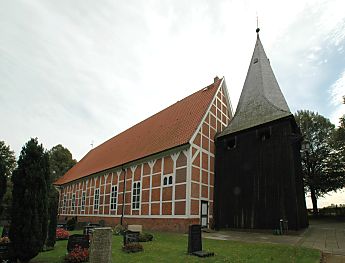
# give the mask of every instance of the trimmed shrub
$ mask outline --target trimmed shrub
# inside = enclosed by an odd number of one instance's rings
[[[133,253],[143,251],[143,246],[141,244],[137,243],[129,243],[124,246],[123,246],[122,250],[125,252],[129,253]]]
[[[140,233],[139,236],[139,242],[145,242],[152,241],[153,239],[153,235],[148,233]]]
[[[116,225],[113,229],[113,231],[114,235],[123,235],[126,230],[126,228],[120,224]]]
[[[67,230],[71,231],[74,230],[75,230],[77,223],[77,217],[72,217],[72,218],[68,220],[66,224]]]
[[[101,220],[100,219],[99,224],[101,227],[105,227],[105,221],[104,220]]]

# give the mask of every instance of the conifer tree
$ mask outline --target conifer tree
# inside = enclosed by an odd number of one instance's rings
[[[49,213],[49,217],[48,234],[46,243],[47,247],[54,247],[56,240],[56,231],[57,223],[58,205],[59,195],[57,190],[52,185],[49,191],[49,210],[48,208]]]
[[[47,187],[49,183],[50,172],[49,167],[49,158],[42,145],[39,145],[37,138],[28,141],[22,149],[18,162],[18,166],[14,171],[12,177],[13,186],[12,197],[12,219],[10,229],[10,239],[12,243],[14,252],[17,258],[22,262],[27,262],[38,254],[42,249],[47,235],[48,207],[48,201],[47,197],[48,191]]]

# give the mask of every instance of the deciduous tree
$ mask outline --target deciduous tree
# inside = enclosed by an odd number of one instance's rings
[[[295,116],[297,123],[301,130],[305,142],[308,142],[309,148],[302,153],[302,164],[304,183],[306,190],[310,192],[313,208],[313,213],[318,214],[317,199],[328,192],[336,190],[343,187],[345,182],[344,169],[338,157],[338,151],[334,148],[333,139],[335,127],[328,119],[314,112],[306,110],[302,110],[297,112]]]
[[[76,164],[76,160],[74,159],[73,158],[71,152],[60,144],[59,144],[55,146],[47,153],[49,153],[50,167],[52,179],[52,183],[53,182],[65,174],[70,168]]]
[[[4,141],[0,141],[0,216],[2,213],[2,201],[7,189],[7,182],[11,175],[16,165],[16,160],[14,154],[14,153],[10,148],[10,147],[6,145]]]

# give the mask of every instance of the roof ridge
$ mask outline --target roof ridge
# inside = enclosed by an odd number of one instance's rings
[[[139,126],[139,125],[148,120],[165,111],[179,103],[189,98],[197,93],[202,91],[207,88],[207,89],[214,85],[216,83],[213,83],[209,85],[200,89],[185,97],[180,100],[179,100],[165,108],[154,114],[142,120],[130,127],[112,137],[105,141],[89,151],[87,154],[93,150],[97,149],[97,148],[111,140],[116,137],[119,136],[124,133],[135,127]],[[221,80],[222,80],[222,78],[218,79]],[[81,159],[82,160],[85,156]]]
[[[213,83],[193,93],[134,125],[107,140],[91,150],[74,166],[62,177],[57,180],[55,184],[60,185],[68,183],[99,172],[117,167],[126,164],[131,164],[132,162],[188,143],[202,119],[209,104],[223,79],[215,78]]]

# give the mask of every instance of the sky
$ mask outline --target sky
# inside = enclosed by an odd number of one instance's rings
[[[339,118],[345,111],[341,98],[345,91],[345,0],[292,0],[288,1],[228,0],[168,0],[164,1],[152,0],[96,0],[29,0],[0,0],[0,139],[10,146],[18,158],[22,146],[32,137],[37,137],[47,150],[60,143],[68,148],[78,161],[92,148],[190,94],[212,83],[215,76],[225,77],[233,109],[235,109],[243,86],[256,38],[257,16],[260,29],[260,37],[281,89],[293,113],[301,109],[316,111],[338,125]],[[345,198],[340,195],[340,201],[345,204]]]

